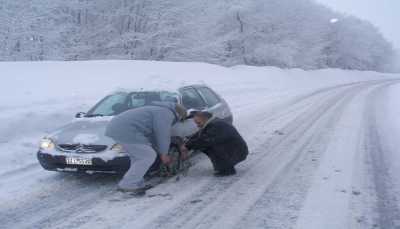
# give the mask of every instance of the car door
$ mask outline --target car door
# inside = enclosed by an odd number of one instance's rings
[[[206,103],[200,94],[192,87],[184,87],[179,90],[179,91],[181,95],[182,105],[189,110],[189,109],[202,110],[206,108],[207,107]],[[172,130],[172,136],[186,137],[191,135],[198,131],[198,127],[196,125],[193,120],[193,118],[191,118],[175,124]]]
[[[210,88],[205,86],[199,86],[195,88],[202,97],[203,99],[206,103],[206,110],[213,114],[215,116],[219,118],[229,122],[232,123],[232,117],[231,112],[226,102]]]

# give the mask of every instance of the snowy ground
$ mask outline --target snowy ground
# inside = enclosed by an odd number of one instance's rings
[[[201,63],[174,63],[131,61],[92,61],[85,62],[0,63],[2,75],[0,110],[0,221],[3,228],[231,228],[361,228],[400,228],[400,153],[397,146],[400,136],[400,86],[399,75],[387,75],[378,73],[335,70],[304,71],[296,69],[284,70],[268,67],[261,68],[241,66],[226,68]],[[45,171],[36,163],[35,155],[39,139],[46,133],[68,122],[79,111],[84,111],[109,92],[119,87],[127,88],[169,88],[194,82],[204,82],[219,92],[230,104],[234,114],[235,124],[248,142],[251,152],[248,160],[238,166],[238,175],[227,178],[213,178],[209,161],[201,155],[188,175],[178,182],[172,181],[152,189],[145,198],[118,201],[118,194],[114,192],[119,176],[63,174]]]

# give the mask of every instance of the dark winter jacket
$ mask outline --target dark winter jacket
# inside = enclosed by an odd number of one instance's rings
[[[190,138],[185,145],[189,149],[198,150],[202,151],[207,154],[213,154],[217,155],[230,163],[230,164],[235,165],[240,162],[246,159],[248,152],[248,148],[246,143],[235,128],[235,127],[228,123],[222,120],[218,119],[214,119],[207,123],[205,127],[204,127],[191,137]]]

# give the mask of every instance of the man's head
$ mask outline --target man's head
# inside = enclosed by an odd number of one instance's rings
[[[194,115],[194,121],[199,128],[203,128],[206,124],[209,119],[212,118],[213,115],[209,112],[201,111],[197,111]]]

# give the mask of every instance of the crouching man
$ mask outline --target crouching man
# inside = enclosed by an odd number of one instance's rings
[[[146,190],[144,176],[156,159],[158,150],[161,160],[165,164],[171,163],[171,159],[168,154],[171,141],[171,127],[178,121],[185,118],[186,114],[186,110],[181,106],[174,103],[159,102],[155,102],[151,105],[146,106],[126,111],[116,116],[111,120],[106,129],[105,135],[111,138],[117,143],[121,145],[130,158],[130,168],[126,173],[118,185],[118,190],[126,192],[130,192],[134,195],[144,195]],[[156,150],[151,147],[155,146]]]
[[[205,153],[210,159],[213,165],[215,171],[214,176],[228,176],[236,174],[235,165],[244,160],[245,160],[248,154],[248,148],[246,143],[235,128],[234,126],[222,120],[212,117],[212,114],[208,112],[199,112],[201,111],[195,113],[194,118],[196,125],[200,128],[198,132],[191,137],[181,148],[181,151],[187,153],[188,150],[199,150]]]

